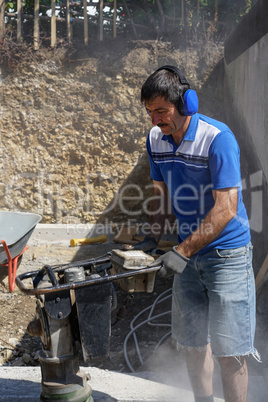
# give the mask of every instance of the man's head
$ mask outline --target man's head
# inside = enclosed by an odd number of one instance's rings
[[[158,97],[162,97],[168,102],[173,104],[181,115],[185,115],[190,116],[197,112],[198,106],[198,101],[196,92],[190,89],[190,85],[182,73],[178,68],[171,66],[163,66],[150,75],[143,85],[141,91],[141,102],[145,104],[154,100]]]

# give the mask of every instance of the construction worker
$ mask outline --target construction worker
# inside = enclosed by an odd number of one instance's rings
[[[151,266],[162,265],[159,274],[164,277],[174,275],[172,303],[172,336],[177,343],[177,347],[185,349],[187,367],[196,402],[206,402],[213,401],[212,377],[214,369],[213,356],[217,357],[220,365],[225,401],[230,402],[246,402],[248,381],[246,356],[251,355],[259,359],[258,353],[254,347],[255,319],[255,297],[254,276],[252,266],[252,249],[249,224],[241,192],[241,179],[239,155],[239,147],[233,133],[225,124],[198,113],[198,98],[196,92],[191,89],[187,80],[180,70],[173,66],[163,66],[150,75],[142,86],[141,99],[151,119],[153,126],[147,138],[147,147],[150,163],[150,172],[154,185],[154,194],[151,213],[151,232],[135,247],[145,250],[156,248],[164,229],[165,219],[164,207],[169,196],[178,226],[178,245],[155,261]]]

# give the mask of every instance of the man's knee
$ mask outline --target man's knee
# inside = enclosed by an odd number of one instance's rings
[[[218,357],[218,360],[221,368],[224,372],[226,370],[231,374],[239,372],[242,374],[246,372],[247,370],[247,365],[245,356],[230,356],[228,357]]]

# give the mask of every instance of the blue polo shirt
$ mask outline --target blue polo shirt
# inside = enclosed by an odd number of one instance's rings
[[[240,152],[238,144],[231,130],[223,123],[197,113],[192,117],[187,131],[179,146],[175,144],[171,135],[167,136],[162,133],[161,129],[156,126],[151,129],[147,139],[147,148],[150,162],[151,178],[156,181],[164,181],[167,186],[178,225],[178,239],[179,243],[186,239],[199,225],[202,220],[214,205],[212,190],[234,187],[238,187],[238,198],[237,215],[228,224],[213,242],[201,250],[198,254],[202,254],[214,248],[230,249],[246,245],[250,240],[250,232],[247,214],[242,198],[241,187],[240,158]]]

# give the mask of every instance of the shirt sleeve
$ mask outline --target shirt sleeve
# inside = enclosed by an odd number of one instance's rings
[[[163,181],[163,177],[160,170],[159,166],[154,162],[152,155],[150,143],[150,133],[147,137],[146,145],[148,154],[149,156],[150,170],[150,174],[151,178],[155,181]]]
[[[209,152],[209,165],[211,177],[211,182],[213,186],[213,189],[221,189],[225,188],[236,187],[241,188],[240,156],[240,152],[238,144],[232,132],[230,131],[225,131],[218,134],[211,145]]]

